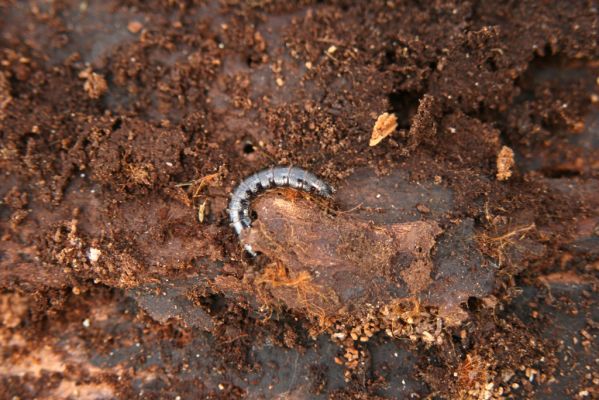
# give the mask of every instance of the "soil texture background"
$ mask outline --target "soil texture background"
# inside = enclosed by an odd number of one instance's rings
[[[598,336],[599,320],[599,7],[592,1],[356,1],[200,0],[0,1],[0,399],[86,399],[291,398],[295,399],[488,398],[584,399],[599,396]],[[337,189],[330,203],[289,191],[267,193],[257,200],[256,226],[247,240],[262,252],[254,258],[245,253],[228,220],[227,204],[234,187],[248,175],[274,165],[295,165],[314,173]],[[375,125],[384,138],[374,146],[368,145]]]

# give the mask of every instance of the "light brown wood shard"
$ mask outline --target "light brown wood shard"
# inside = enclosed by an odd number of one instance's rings
[[[394,114],[384,113],[378,117],[376,122],[373,128],[372,134],[369,142],[369,146],[374,146],[381,142],[384,138],[390,135],[397,127],[397,118]]]

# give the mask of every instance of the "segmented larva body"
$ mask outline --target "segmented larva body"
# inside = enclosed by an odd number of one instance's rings
[[[291,166],[281,166],[277,167],[272,167],[258,172],[241,181],[233,193],[229,205],[229,215],[231,224],[239,236],[243,230],[251,226],[250,207],[250,201],[251,197],[267,189],[278,187],[289,187],[310,192],[314,192],[325,197],[330,197],[333,192],[333,188],[310,172],[300,168]],[[250,246],[246,244],[245,248],[250,254],[255,255]]]

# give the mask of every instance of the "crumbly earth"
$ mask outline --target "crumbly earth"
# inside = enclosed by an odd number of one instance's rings
[[[599,161],[599,10],[594,2],[534,1],[405,2],[385,1],[173,0],[45,1],[0,1],[0,399],[213,398],[544,398],[592,398],[598,396]],[[394,278],[426,289],[428,303],[401,293],[384,305],[362,302],[352,315],[325,326],[308,310],[289,301],[289,282],[297,277],[315,283],[315,271],[284,248],[250,259],[227,223],[228,194],[246,175],[275,164],[307,168],[338,189],[330,206],[339,219],[334,226],[350,236],[379,226],[384,232],[425,223],[440,230],[414,238],[428,244],[417,277],[410,256],[398,259],[371,270],[372,281]],[[377,118],[385,113],[396,116],[397,128],[376,146],[368,146]],[[350,291],[369,281],[363,273],[354,288],[350,280],[317,282],[326,292],[344,289],[350,299],[365,298]],[[362,243],[343,242],[353,269],[369,263]],[[445,305],[460,317],[451,323],[442,318]],[[295,218],[310,206],[297,201]]]

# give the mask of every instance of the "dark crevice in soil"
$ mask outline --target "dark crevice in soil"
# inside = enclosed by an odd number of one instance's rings
[[[388,94],[387,96],[390,106],[390,112],[394,113],[397,117],[398,123],[398,129],[409,129],[411,124],[412,119],[416,112],[423,93],[404,91],[399,91]]]

